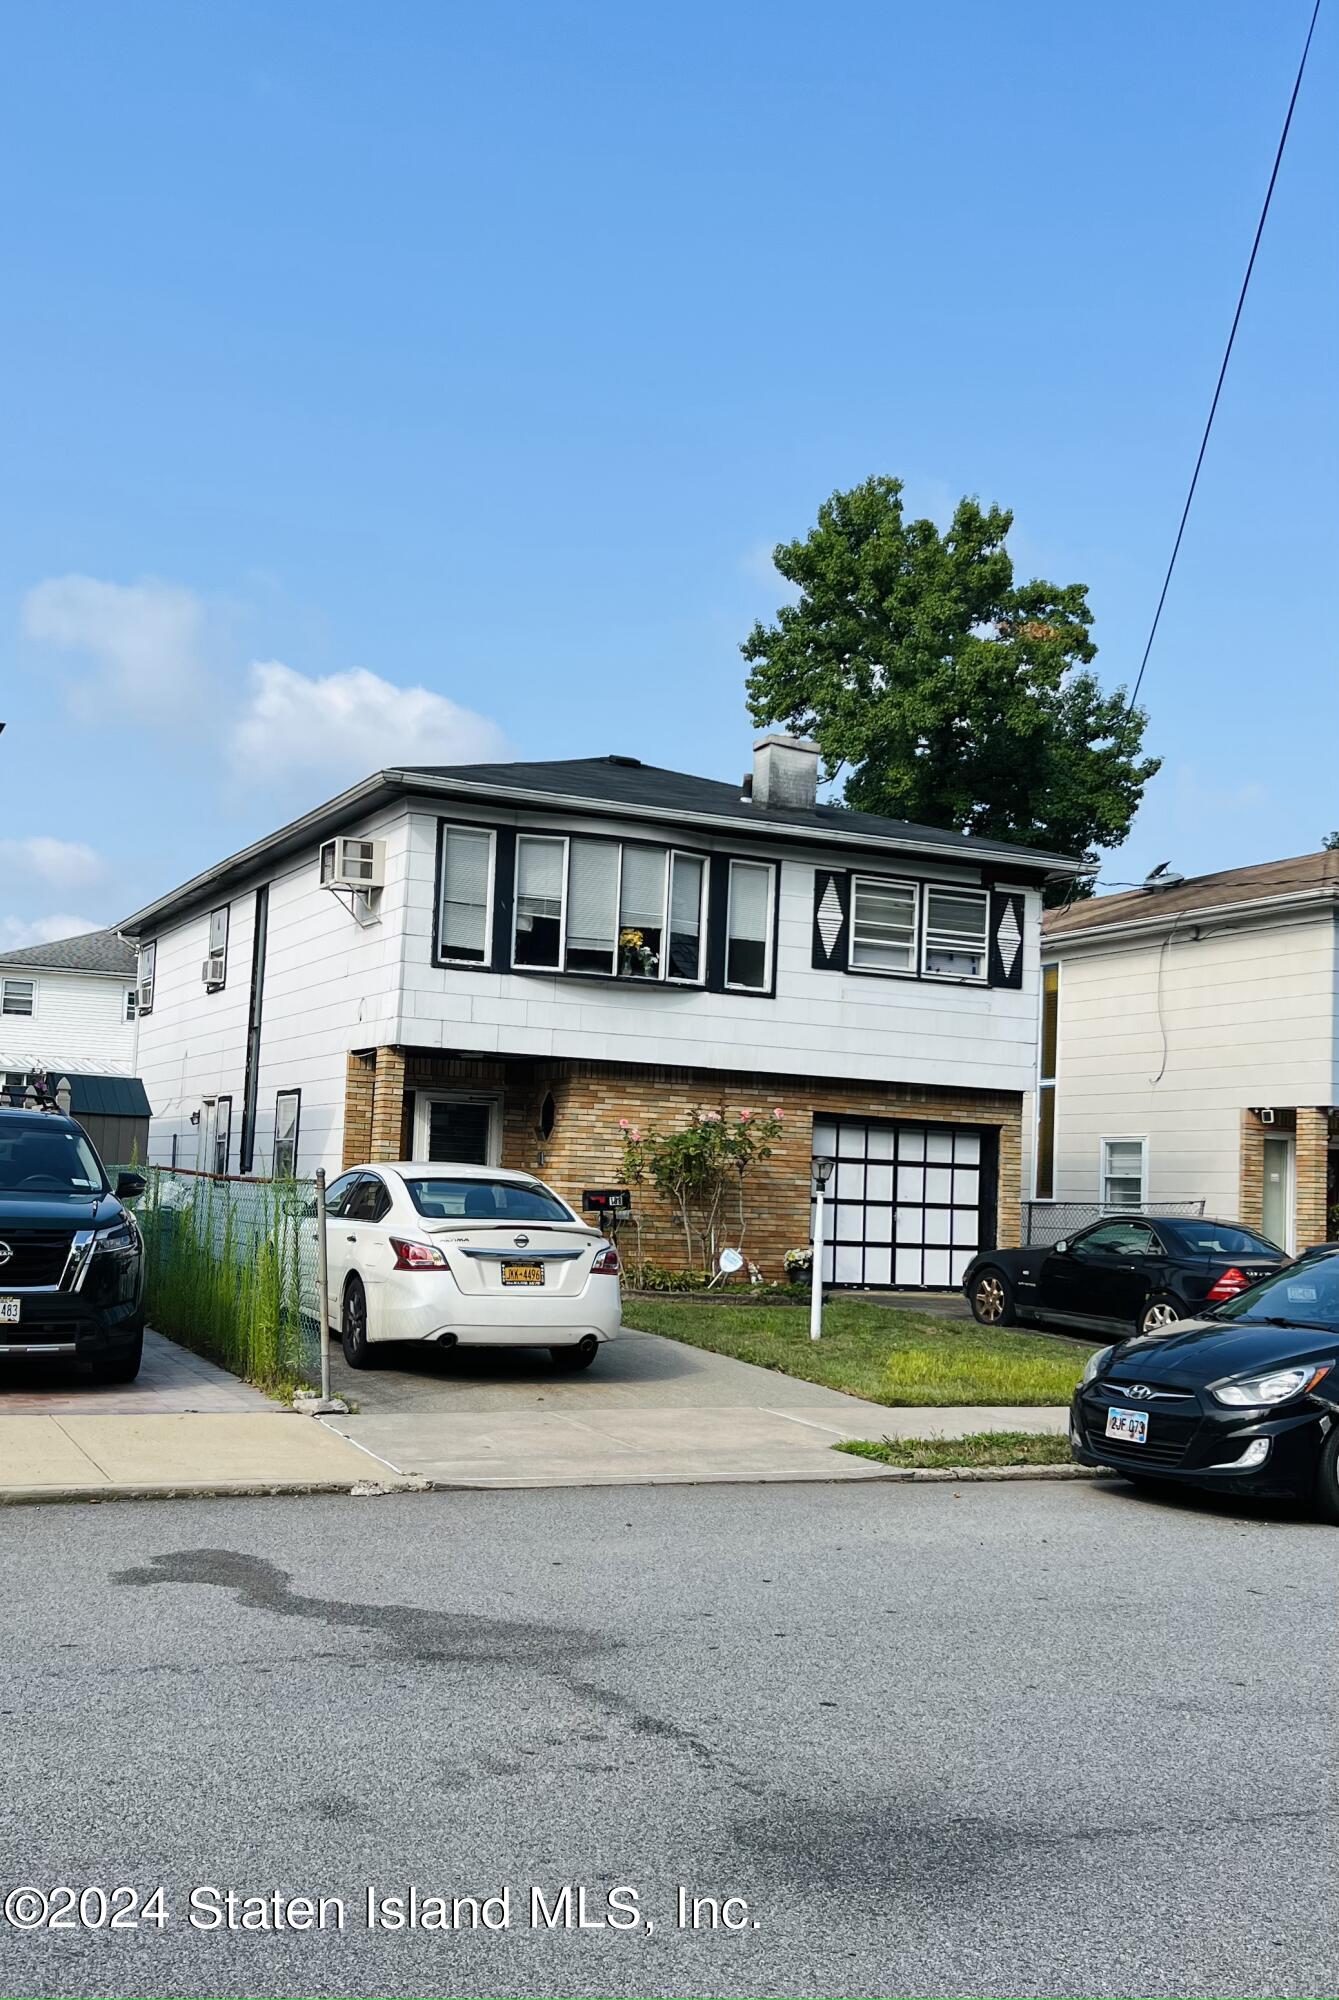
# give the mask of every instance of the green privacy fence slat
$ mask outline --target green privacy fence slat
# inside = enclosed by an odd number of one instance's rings
[[[314,1181],[274,1181],[213,1177],[150,1166],[119,1169],[144,1174],[147,1190],[131,1204],[145,1239],[147,1321],[157,1330],[238,1375],[268,1387],[320,1380]]]

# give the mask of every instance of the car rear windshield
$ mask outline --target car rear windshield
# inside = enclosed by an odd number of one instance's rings
[[[1174,1231],[1186,1249],[1196,1254],[1235,1256],[1267,1255],[1274,1256],[1281,1254],[1277,1245],[1251,1231],[1238,1226],[1208,1222],[1177,1222]]]
[[[0,1193],[33,1197],[71,1195],[86,1198],[104,1193],[107,1183],[96,1154],[83,1133],[61,1125],[33,1123],[9,1126],[0,1118]]]
[[[1247,1323],[1274,1320],[1316,1324],[1339,1332],[1339,1254],[1311,1260],[1261,1282],[1218,1308],[1215,1318]]]
[[[576,1218],[558,1197],[538,1183],[520,1184],[503,1180],[406,1177],[405,1184],[416,1208],[425,1218],[490,1222],[573,1222]]]

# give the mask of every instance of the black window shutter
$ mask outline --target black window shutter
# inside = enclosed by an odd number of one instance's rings
[[[729,884],[729,856],[713,855],[710,860],[707,930],[707,989],[714,992],[725,991]]]
[[[496,829],[494,852],[494,871],[493,929],[490,963],[492,969],[505,970],[511,967],[516,855],[516,836],[514,828],[501,826]]]
[[[1025,900],[1022,893],[992,890],[990,896],[989,981],[991,986],[1019,989],[1023,983]]]
[[[847,970],[849,958],[850,875],[846,872],[820,868],[815,870],[812,942],[812,965],[818,969]]]

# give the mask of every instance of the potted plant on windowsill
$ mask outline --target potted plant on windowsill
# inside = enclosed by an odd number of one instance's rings
[[[634,928],[623,928],[619,934],[620,969],[623,976],[639,978],[651,978],[655,976],[658,965],[658,955],[646,942],[642,930]]]

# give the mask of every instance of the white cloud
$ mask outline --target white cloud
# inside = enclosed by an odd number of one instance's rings
[[[108,721],[107,702],[149,719],[167,719],[180,714],[196,696],[204,677],[204,604],[191,590],[154,579],[124,586],[75,573],[45,580],[28,592],[23,605],[23,629],[30,639],[84,656],[93,671],[70,686],[70,706],[84,721]]]
[[[46,836],[32,836],[19,839],[0,840],[0,865],[8,879],[17,874],[21,884],[26,878],[53,888],[78,888],[98,881],[105,872],[105,863],[95,850],[82,842],[69,842]]]
[[[0,952],[18,949],[84,934],[102,927],[88,918],[71,914],[58,914],[29,920],[10,917],[0,919]]]
[[[403,765],[454,764],[495,758],[507,753],[504,734],[493,721],[423,687],[400,688],[363,668],[312,679],[276,660],[251,665],[249,698],[228,735],[228,758],[242,780],[260,785],[307,772],[330,783],[362,777],[376,769]]]

